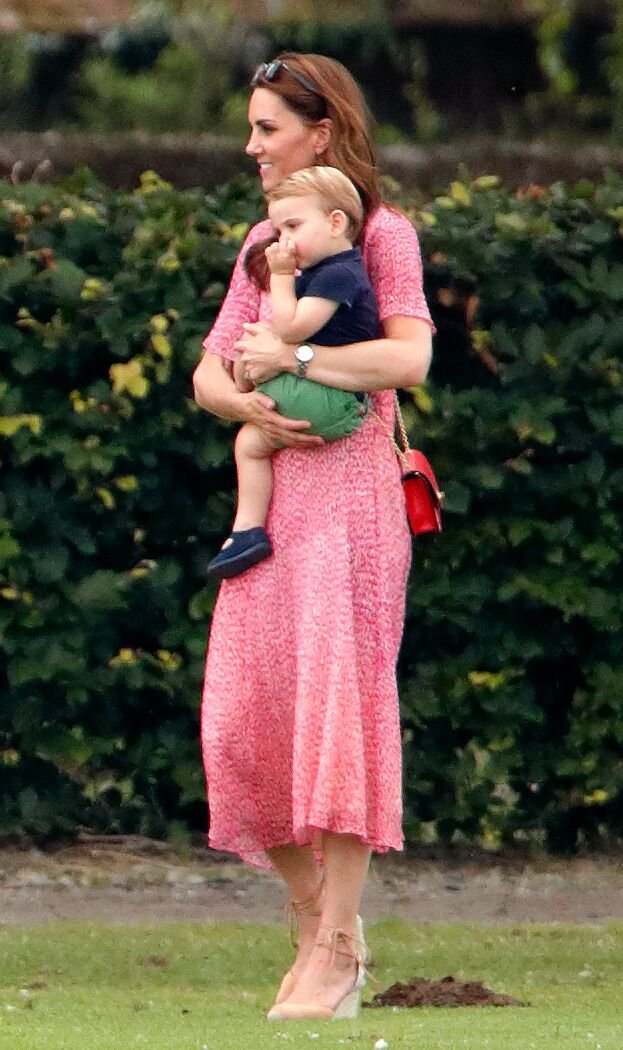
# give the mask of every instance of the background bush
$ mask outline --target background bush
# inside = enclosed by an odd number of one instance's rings
[[[0,185],[0,461],[0,629],[3,690],[0,705],[0,833],[41,837],[87,828],[175,836],[206,825],[198,719],[204,647],[215,591],[203,583],[203,565],[226,531],[232,508],[231,430],[195,408],[189,383],[203,334],[216,314],[240,240],[261,209],[255,182],[235,180],[209,196],[198,190],[176,192],[149,173],[134,193],[112,193],[83,174],[64,186]],[[508,192],[493,177],[458,181],[429,205],[402,200],[421,230],[429,297],[439,329],[432,380],[405,402],[414,438],[432,457],[446,493],[445,532],[416,543],[401,671],[408,840],[462,839],[496,845],[528,837],[558,849],[615,838],[623,828],[623,664],[621,648],[621,507],[623,488],[623,410],[620,403],[623,281],[623,182],[611,175],[603,183]]]
[[[218,309],[240,240],[259,208],[256,191],[233,183],[210,198],[200,191],[178,194],[148,174],[137,192],[117,196],[81,177],[65,189],[3,185],[0,225],[0,309],[2,489],[0,500],[0,625],[5,686],[0,707],[1,831],[53,834],[82,822],[94,827],[162,834],[177,817],[205,824],[203,779],[197,743],[197,719],[206,631],[215,593],[204,586],[202,559],[224,531],[231,514],[230,431],[195,409],[190,382],[203,335]]]
[[[621,406],[623,327],[623,182],[611,174],[600,187],[584,181],[572,188],[531,186],[512,197],[491,178],[456,183],[420,215],[430,297],[440,322],[431,390],[416,392],[417,427],[445,483],[447,531],[441,543],[422,545],[411,581],[408,624],[402,667],[407,766],[407,802],[416,833],[421,821],[431,821],[441,837],[484,835],[494,843],[543,829],[551,849],[573,848],[581,837],[592,843],[623,828],[623,688],[621,534],[623,491],[623,410]]]

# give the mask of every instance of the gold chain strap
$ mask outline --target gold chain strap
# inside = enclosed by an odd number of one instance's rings
[[[394,396],[396,419],[402,440],[404,453],[409,453],[411,450],[409,441],[406,429],[400,407],[398,395],[397,391],[394,391]]]
[[[396,421],[402,443],[402,449],[396,440],[395,435],[382,417],[375,411],[371,410],[370,414],[376,419],[390,439],[398,456],[406,468],[408,468],[407,454],[411,451],[409,440],[400,407],[397,391],[394,391],[394,404],[396,417]]]

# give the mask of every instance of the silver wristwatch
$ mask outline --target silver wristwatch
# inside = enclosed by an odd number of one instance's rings
[[[309,344],[302,344],[294,351],[297,364],[297,371],[296,373],[299,378],[305,377],[309,363],[314,359],[314,350]]]

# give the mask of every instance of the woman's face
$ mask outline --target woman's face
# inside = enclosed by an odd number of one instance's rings
[[[300,169],[316,164],[326,145],[328,132],[324,121],[317,125],[308,125],[273,92],[258,86],[250,97],[248,115],[251,132],[245,152],[257,160],[263,191],[268,192],[286,176]]]

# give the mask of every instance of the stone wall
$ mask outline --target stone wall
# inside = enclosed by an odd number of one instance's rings
[[[114,187],[134,188],[142,171],[153,169],[179,188],[203,185],[207,190],[242,172],[255,173],[255,166],[243,153],[242,142],[205,135],[197,137],[182,135],[149,136],[141,133],[97,136],[45,132],[41,134],[19,134],[0,136],[0,178],[28,179],[38,169],[36,178],[44,179],[68,175],[79,165],[87,165],[105,183]],[[548,184],[560,180],[572,182],[584,177],[598,179],[607,167],[623,172],[623,151],[594,146],[566,150],[538,143],[517,142],[490,137],[424,147],[397,145],[379,150],[380,167],[407,188],[420,190],[424,194],[433,194],[456,178],[462,165],[474,176],[496,173],[509,188],[533,183]]]

